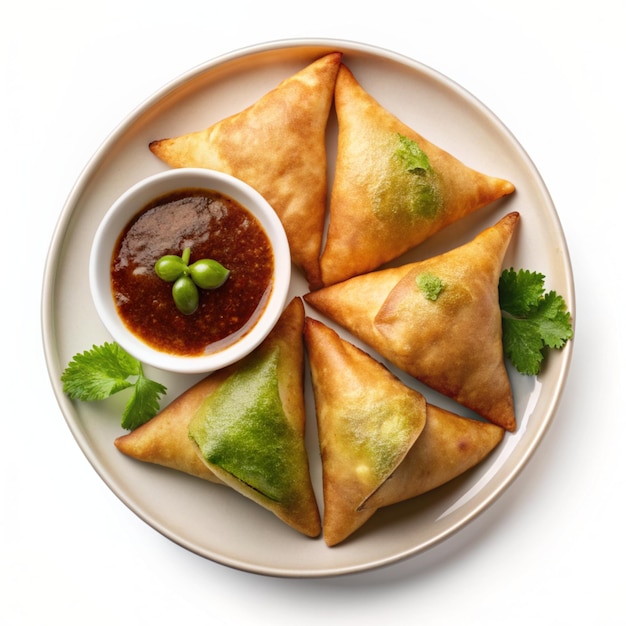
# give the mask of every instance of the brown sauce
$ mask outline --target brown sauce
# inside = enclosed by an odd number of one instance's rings
[[[128,328],[146,343],[164,352],[195,356],[217,351],[232,340],[248,332],[265,305],[270,292],[274,261],[271,245],[267,235],[256,217],[233,199],[214,191],[199,189],[183,189],[157,199],[142,209],[121,234],[114,251],[111,266],[112,289],[118,311]],[[213,258],[231,271],[224,285],[214,290],[200,290],[200,305],[194,314],[188,316],[179,312],[171,295],[172,284],[164,281],[155,274],[154,266],[158,259],[167,254],[181,255],[185,247],[191,247],[190,264],[199,259]]]

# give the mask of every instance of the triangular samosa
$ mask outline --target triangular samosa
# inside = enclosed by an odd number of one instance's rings
[[[157,156],[171,167],[200,167],[218,170],[233,175],[251,185],[272,205],[284,226],[295,265],[302,269],[312,288],[320,284],[319,262],[326,210],[327,184],[326,129],[332,103],[335,81],[342,54],[335,51],[322,57],[288,78],[249,107],[206,128],[177,137],[152,141],[149,148]]]
[[[154,418],[134,431],[116,440],[116,445],[122,452],[137,459],[167,466],[207,479],[224,483],[269,510],[294,529],[308,536],[315,537],[321,533],[321,521],[310,477],[308,459],[304,440],[305,418],[304,395],[304,351],[303,340],[304,308],[301,298],[294,298],[286,308],[274,329],[261,345],[241,361],[210,375],[181,396]]]
[[[426,401],[422,394],[409,388],[382,366],[375,368],[373,359],[354,346],[342,340],[336,332],[317,320],[305,318],[305,338],[311,370],[323,471],[324,515],[324,536],[327,543],[334,546],[368,519],[373,511],[356,512],[362,505],[397,468],[423,430],[426,418]]]
[[[341,65],[335,87],[335,105],[338,122],[338,145],[335,171],[330,200],[328,233],[321,260],[322,282],[329,285],[378,268],[416,246],[449,224],[514,191],[514,185],[506,180],[486,175],[470,168],[402,122],[378,102],[360,85],[347,67]]]
[[[380,508],[420,495],[453,479],[485,458],[502,439],[504,431],[499,426],[460,417],[426,403],[423,395],[405,385],[382,364],[319,321],[307,318],[305,322],[305,340],[310,362],[322,460],[324,509],[323,524],[324,539],[329,546],[337,545],[356,531]]]
[[[516,426],[511,386],[505,366],[502,342],[502,323],[498,289],[503,259],[520,215],[513,211],[464,245],[429,259],[365,274],[305,295],[305,300],[334,321],[346,328],[392,363],[429,386],[474,411],[486,419],[508,430],[514,430]]]

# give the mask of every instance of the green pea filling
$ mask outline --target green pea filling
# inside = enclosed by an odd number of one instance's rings
[[[439,277],[427,272],[418,275],[415,279],[417,286],[427,299],[434,301],[436,301],[445,286],[444,282]]]
[[[374,212],[380,219],[397,221],[411,225],[420,220],[433,220],[442,207],[442,201],[437,173],[433,169],[426,153],[421,150],[416,142],[398,133],[389,146],[390,157],[388,161],[386,170],[379,179],[374,192]]]
[[[277,373],[279,349],[277,348],[267,354],[249,358],[245,366],[227,379],[224,384],[205,400],[190,422],[189,434],[199,447],[202,455],[209,463],[219,466],[271,500],[283,502],[295,493],[302,469],[298,463],[301,458],[301,439],[286,418],[279,395]]]
[[[414,432],[415,406],[411,399],[407,397],[390,399],[381,399],[377,401],[355,399],[345,409],[344,414],[339,421],[343,426],[344,432],[340,438],[350,450],[349,454],[353,457],[355,473],[366,483],[377,484],[392,472],[399,461],[399,456],[405,452]]]

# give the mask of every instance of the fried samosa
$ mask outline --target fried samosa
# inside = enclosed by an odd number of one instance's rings
[[[420,495],[453,479],[485,458],[502,439],[504,431],[495,425],[463,418],[428,404],[422,394],[406,386],[383,365],[318,320],[305,318],[305,341],[310,362],[322,461],[324,511],[323,528],[325,542],[330,546],[337,545],[355,532],[380,508]]]
[[[154,418],[136,430],[116,440],[115,445],[124,453],[140,460],[165,465],[210,480],[222,482],[270,511],[294,529],[310,537],[317,537],[321,531],[321,521],[310,477],[308,459],[304,438],[305,418],[304,397],[304,350],[303,341],[304,307],[301,298],[294,298],[289,304],[272,332],[258,348],[241,361],[210,375],[181,396]]]
[[[375,100],[357,81],[349,69],[342,63],[335,84],[335,106],[338,122],[338,145],[335,171],[330,200],[328,233],[321,260],[322,282],[327,286],[378,268],[416,246],[446,226],[514,191],[514,185],[506,180],[486,175],[472,169],[407,126]]]
[[[361,275],[305,295],[305,300],[332,320],[344,327],[395,365],[432,388],[464,405],[491,422],[511,431],[516,428],[512,391],[504,361],[502,341],[502,323],[498,289],[503,259],[519,219],[518,212],[512,212],[464,245],[429,259]]]
[[[302,269],[312,288],[320,284],[319,260],[326,212],[327,189],[326,129],[333,98],[335,80],[342,56],[341,52],[333,52],[322,57],[282,82],[249,107],[204,129],[177,137],[152,141],[148,147],[158,157],[172,167],[200,167],[218,170],[233,175],[254,187],[272,205],[284,226],[295,265]]]
[[[327,544],[333,545],[361,526],[374,511],[358,511],[366,499],[395,471],[423,430],[426,418],[426,402],[423,395],[405,386],[387,370],[366,368],[362,364],[367,355],[344,341],[332,330],[317,320],[305,318],[305,340],[308,353],[315,400],[319,439],[323,468],[324,516],[324,534]]]

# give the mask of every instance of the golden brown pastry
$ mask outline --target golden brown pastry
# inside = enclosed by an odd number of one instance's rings
[[[336,76],[342,55],[337,51],[324,56],[285,80],[251,106],[204,129],[174,138],[152,141],[149,147],[154,154],[172,167],[202,167],[229,173],[253,186],[272,205],[282,222],[288,238],[294,263],[303,270],[312,288],[320,284],[319,259],[326,211],[327,183],[326,128],[332,101]]]
[[[363,503],[363,509],[370,510],[388,506],[418,496],[444,484],[455,478],[484,460],[502,440],[505,430],[493,424],[463,417],[428,403],[426,423],[424,430],[395,473],[374,493]]]
[[[261,505],[296,530],[310,537],[317,537],[321,531],[321,521],[309,473],[309,467],[304,438],[305,418],[303,381],[304,365],[303,329],[304,309],[301,298],[294,298],[287,307],[275,328],[261,345],[243,360],[209,376],[181,396],[157,416],[133,432],[116,440],[116,446],[124,453],[140,460],[165,465],[210,480],[218,480]]]
[[[359,276],[305,295],[305,300],[380,353],[385,358],[424,383],[474,411],[486,419],[508,430],[514,430],[516,425],[511,387],[504,363],[501,314],[499,303],[498,286],[503,258],[519,219],[519,214],[513,211],[468,243],[433,258]]]
[[[514,191],[513,184],[505,180],[485,175],[470,168],[408,127],[382,106],[359,84],[349,69],[341,65],[335,87],[335,105],[338,121],[338,143],[336,165],[330,202],[328,235],[321,259],[323,285],[329,285],[375,269],[417,245],[449,224]]]
[[[323,470],[323,491],[324,505],[323,528],[325,542],[330,546],[337,545],[355,532],[380,508],[421,494],[447,482],[484,459],[502,439],[504,431],[495,425],[463,418],[428,404],[422,394],[406,386],[385,367],[368,354],[342,338],[333,330],[319,321],[307,318],[305,322],[305,338],[311,369]]]
[[[317,320],[305,318],[305,340],[309,358],[315,401],[320,449],[323,466],[324,515],[323,522],[325,541],[330,545],[335,545],[363,524],[376,510],[358,511],[362,505],[397,468],[421,433],[426,419],[426,402],[423,395],[407,387],[365,353],[343,340],[332,330]]]

